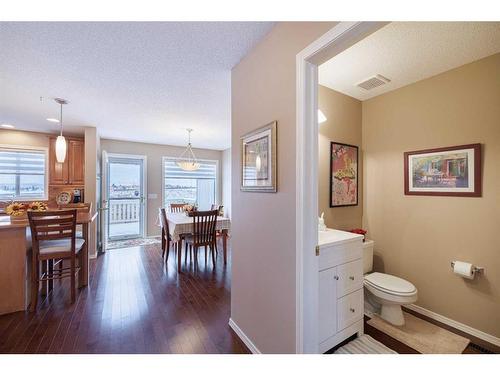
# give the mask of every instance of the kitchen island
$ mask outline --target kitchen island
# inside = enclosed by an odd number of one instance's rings
[[[0,215],[0,264],[1,268],[0,275],[0,315],[18,311],[26,310],[29,306],[30,300],[30,290],[31,282],[30,278],[31,260],[31,235],[28,220],[12,221],[9,215]],[[85,212],[78,212],[77,217],[77,224],[82,225],[82,233],[85,240],[85,245],[83,249],[83,262],[79,279],[79,288],[88,285],[88,265],[89,259],[88,255],[89,225],[97,218],[97,213]]]

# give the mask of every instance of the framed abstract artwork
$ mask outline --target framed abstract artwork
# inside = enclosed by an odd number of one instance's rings
[[[331,142],[330,157],[330,207],[354,206],[358,204],[358,147],[353,145],[349,145],[335,142]]]
[[[481,197],[481,144],[469,144],[459,146],[439,148],[408,152],[404,152],[404,185],[405,195],[457,196],[466,197]]]
[[[277,192],[277,122],[274,121],[241,137],[241,190],[253,192]]]

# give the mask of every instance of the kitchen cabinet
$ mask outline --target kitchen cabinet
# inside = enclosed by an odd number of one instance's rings
[[[84,149],[84,142],[82,139],[66,137],[67,152],[65,161],[62,163],[57,162],[55,151],[56,138],[51,137],[49,144],[49,185],[65,185],[84,186],[84,164],[85,160]]]

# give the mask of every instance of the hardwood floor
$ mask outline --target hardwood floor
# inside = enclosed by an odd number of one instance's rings
[[[89,286],[78,292],[76,304],[70,305],[69,286],[54,282],[54,291],[47,297],[42,297],[36,313],[21,312],[0,316],[0,353],[249,353],[246,347],[228,325],[230,310],[230,262],[224,267],[221,250],[214,271],[210,258],[205,262],[204,251],[200,251],[198,267],[183,263],[182,273],[178,274],[172,251],[167,265],[162,261],[159,244],[112,250],[91,261]]]

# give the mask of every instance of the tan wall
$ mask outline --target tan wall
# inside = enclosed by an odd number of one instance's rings
[[[231,218],[231,150],[230,148],[223,151],[222,156],[222,202],[224,202],[224,216]]]
[[[362,219],[362,168],[361,131],[362,125],[361,116],[362,112],[361,101],[320,85],[318,93],[318,102],[319,108],[328,120],[319,126],[319,187],[319,216],[324,211],[325,224],[330,228],[346,230],[361,227]],[[359,171],[358,176],[358,206],[330,208],[330,145],[332,141],[354,145],[359,147],[358,164]]]
[[[157,223],[158,208],[162,205],[162,156],[176,157],[180,155],[185,148],[174,146],[162,145],[134,142],[121,141],[106,139],[101,139],[101,149],[110,153],[117,153],[139,155],[147,155],[147,184],[148,194],[157,194],[157,199],[147,199],[147,235],[152,236],[161,235]],[[218,176],[218,193],[217,200],[223,204],[222,200],[222,151],[201,149],[194,149],[197,158],[215,160],[219,161]]]
[[[363,107],[364,190],[364,223],[368,230],[368,236],[374,239],[377,256],[375,263],[378,269],[403,277],[415,284],[419,292],[417,304],[423,307],[500,338],[500,247],[499,243],[500,215],[500,53],[364,102]],[[470,143],[483,143],[483,198],[407,196],[403,195],[403,152],[438,147],[460,145]],[[450,262],[456,259],[466,261],[485,267],[485,275],[473,281],[465,280],[451,273]]]
[[[85,146],[85,192],[84,199],[86,203],[92,203],[93,211],[97,211],[98,204],[97,200],[98,194],[97,192],[100,187],[98,187],[96,182],[99,144],[99,137],[96,128],[90,127],[86,127],[84,130]],[[97,230],[98,220],[95,220],[89,227],[89,253],[92,257],[96,255],[97,251]]]
[[[305,23],[278,23],[265,38],[232,71],[232,215],[232,270],[231,317],[260,350],[265,353],[291,352],[295,351],[295,191],[296,180],[295,175],[296,75],[296,54],[335,25],[335,23]],[[253,193],[240,191],[240,136],[274,120],[278,121],[278,193]]]
[[[0,129],[0,145],[32,146],[33,147],[49,147],[49,138],[50,134],[24,131]]]

